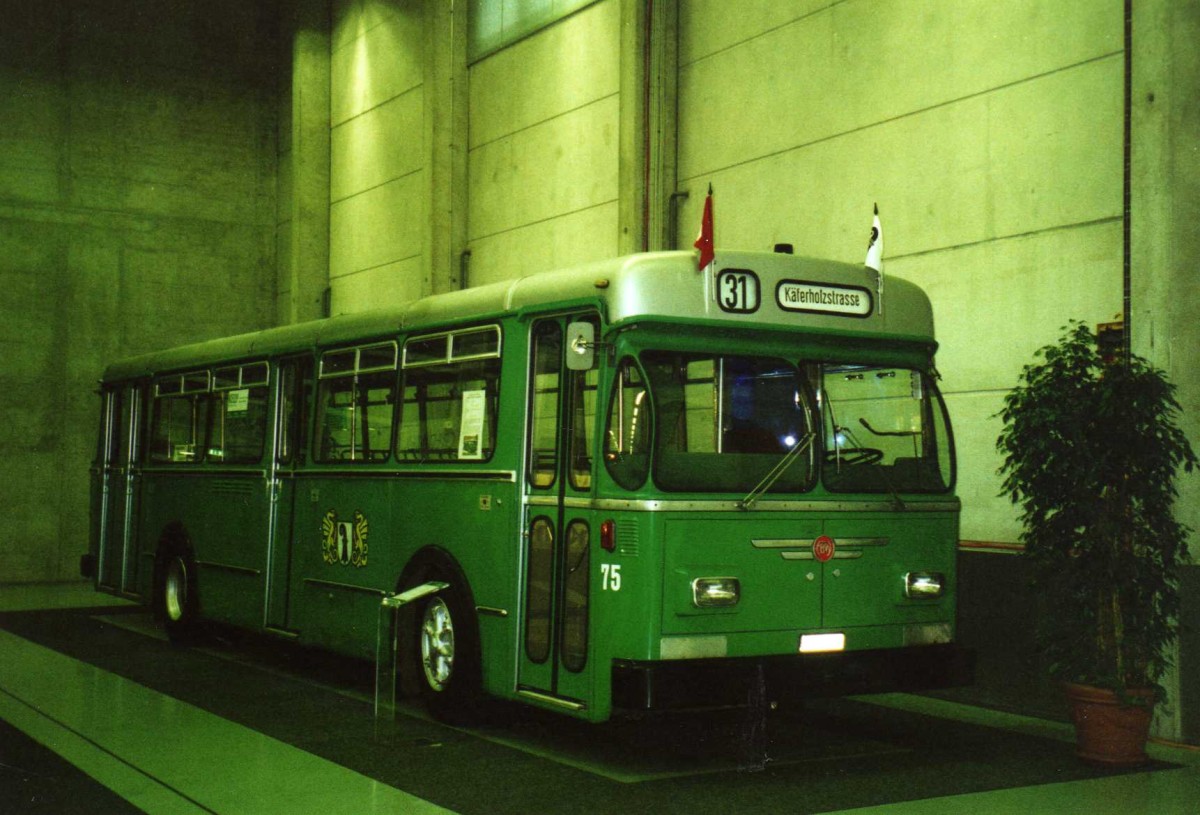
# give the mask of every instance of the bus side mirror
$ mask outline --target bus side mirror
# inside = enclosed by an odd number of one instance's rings
[[[598,345],[595,341],[595,326],[589,322],[573,322],[567,326],[566,363],[568,370],[575,371],[586,371],[592,369],[595,365],[595,349]]]

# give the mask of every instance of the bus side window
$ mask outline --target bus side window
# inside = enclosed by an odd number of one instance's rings
[[[284,361],[280,367],[282,408],[281,419],[280,442],[277,459],[279,463],[289,463],[295,458],[302,461],[308,427],[309,403],[312,388],[311,377],[312,366],[309,358]]]
[[[562,360],[562,331],[556,321],[542,321],[536,328],[533,340],[533,359],[531,404],[529,412],[530,422],[529,480],[534,487],[548,487],[554,484],[558,460],[559,394]]]
[[[316,415],[315,457],[318,462],[382,462],[389,458],[392,445],[396,391],[397,344],[388,341],[365,346],[327,351],[321,359]]]
[[[387,459],[391,445],[392,415],[394,406],[395,374],[391,371],[322,380],[318,405],[319,460],[324,462],[339,461],[381,461]]]
[[[258,463],[262,458],[267,435],[269,367],[265,361],[217,367],[211,375],[211,391],[208,395],[208,425],[206,439],[206,458],[211,461],[232,464]]]
[[[599,371],[594,368],[586,371],[573,371],[568,374],[571,388],[570,441],[569,459],[570,463],[570,480],[572,487],[582,490],[590,489],[592,481],[592,440],[595,424],[597,384],[599,377]]]
[[[118,386],[101,392],[101,413],[100,430],[95,464],[97,468],[114,465],[118,462],[122,443],[121,421],[122,409],[125,390]]]
[[[133,442],[133,456],[132,461],[137,464],[147,464],[150,432],[150,420],[153,398],[152,399],[153,389],[149,384],[143,383],[136,388],[134,408],[136,413],[134,425]]]
[[[262,457],[267,427],[267,388],[263,386],[212,392],[209,396],[209,426],[207,452],[208,460],[237,464],[258,463]]]
[[[207,422],[209,400],[203,394],[186,394],[155,398],[150,435],[150,459],[156,463],[192,463],[203,459],[203,432]]]
[[[396,451],[400,461],[483,461],[491,458],[495,447],[500,361],[499,357],[408,368],[404,372],[402,407]]]

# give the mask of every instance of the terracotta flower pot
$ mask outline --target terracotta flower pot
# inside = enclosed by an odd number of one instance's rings
[[[1071,706],[1072,718],[1076,727],[1077,755],[1085,761],[1111,767],[1129,767],[1144,764],[1150,760],[1145,751],[1154,706],[1154,691],[1147,689],[1129,690],[1126,695],[1136,700],[1135,704],[1123,704],[1113,690],[1065,682],[1064,688]]]

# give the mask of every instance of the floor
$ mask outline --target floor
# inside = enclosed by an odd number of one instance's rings
[[[1200,750],[1160,744],[1150,746],[1157,770],[1015,787],[1003,776],[1005,756],[989,754],[987,743],[1015,739],[1009,751],[1038,749],[1053,757],[1069,755],[1070,730],[1061,724],[902,694],[873,699],[859,709],[876,711],[854,739],[801,744],[777,727],[772,749],[782,760],[755,774],[743,763],[694,754],[697,731],[657,729],[603,730],[557,721],[534,727],[523,721],[473,732],[444,728],[404,705],[394,721],[372,725],[370,697],[364,688],[330,688],[316,674],[284,677],[270,664],[238,650],[196,654],[143,676],[100,659],[75,656],[0,628],[0,809],[5,812],[176,813],[410,813],[520,811],[692,811],[719,806],[741,812],[822,811],[893,813],[1192,813],[1200,800]],[[117,606],[82,583],[0,587],[0,612]],[[338,718],[314,721],[315,734],[296,735],[307,714],[261,711],[254,685],[268,690],[284,679],[315,700],[335,700]],[[910,800],[902,774],[887,777],[886,769],[906,760],[928,775],[970,776],[989,791]],[[99,622],[132,647],[155,636],[133,612],[104,618]],[[931,768],[924,746],[962,737],[962,733],[993,735],[956,757],[953,748]],[[890,799],[897,803],[834,810],[825,801]],[[925,731],[910,740],[886,731],[887,723]],[[530,805],[524,791],[540,785],[546,806]],[[837,791],[850,785],[869,791],[848,799]],[[558,792],[562,785],[576,785],[577,799]],[[1068,768],[1050,779],[1071,777],[1075,770]]]

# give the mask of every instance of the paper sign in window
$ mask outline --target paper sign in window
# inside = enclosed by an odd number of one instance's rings
[[[226,412],[229,414],[246,412],[249,407],[249,389],[238,389],[229,391],[226,400]]]
[[[483,458],[483,435],[485,427],[485,390],[463,391],[462,398],[460,432],[458,451],[458,459],[473,459],[478,460]]]

